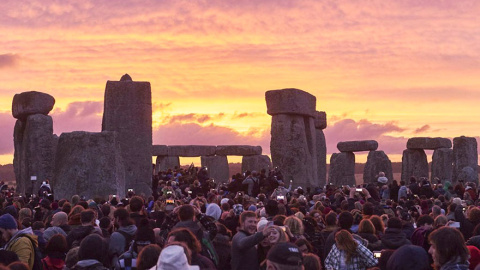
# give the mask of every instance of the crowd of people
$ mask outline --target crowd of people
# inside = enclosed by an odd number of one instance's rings
[[[262,269],[295,270],[326,269],[345,270],[368,269],[448,270],[453,269],[480,269],[480,203],[476,184],[459,181],[454,184],[446,181],[410,178],[409,182],[387,179],[381,171],[376,182],[355,186],[336,186],[331,184],[314,188],[293,187],[293,182],[284,178],[279,168],[233,175],[229,183],[218,183],[208,177],[208,169],[191,166],[185,169],[176,168],[160,172],[152,177],[152,194],[137,194],[129,188],[125,199],[113,194],[106,198],[85,198],[81,194],[66,198],[56,198],[48,183],[44,182],[38,194],[18,194],[7,188],[2,188],[0,196],[0,270],[101,270],[105,269],[126,270],[195,269]]]

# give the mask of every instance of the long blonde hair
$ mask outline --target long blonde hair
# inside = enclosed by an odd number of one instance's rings
[[[345,251],[346,255],[346,261],[347,263],[351,262],[352,257],[354,257],[357,253],[357,251],[358,243],[354,240],[352,235],[346,230],[339,230],[335,235],[335,239],[337,247],[340,250]]]

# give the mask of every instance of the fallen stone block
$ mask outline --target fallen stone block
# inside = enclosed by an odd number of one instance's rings
[[[341,152],[350,152],[369,151],[373,151],[377,150],[378,146],[378,142],[374,140],[364,140],[362,141],[353,141],[339,142],[337,145],[338,150]]]
[[[410,138],[407,142],[407,148],[410,149],[423,149],[434,150],[440,148],[451,148],[452,146],[452,142],[447,138],[442,138],[438,137],[434,138],[428,137],[413,137],[415,138]]]

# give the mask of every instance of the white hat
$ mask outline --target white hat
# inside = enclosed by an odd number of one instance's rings
[[[223,203],[228,203],[229,199],[227,198],[223,198],[221,201],[220,205],[225,204]]]
[[[257,226],[257,230],[258,232],[263,231],[264,227],[268,224],[268,220],[264,217],[263,217],[258,221]]]
[[[189,265],[187,258],[184,252],[184,247],[176,245],[172,245],[167,247],[162,250],[156,265],[149,270],[199,270],[200,268],[196,266]]]

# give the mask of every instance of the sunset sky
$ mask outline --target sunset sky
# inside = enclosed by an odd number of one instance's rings
[[[269,154],[271,117],[266,112],[265,91],[291,87],[305,90],[317,97],[317,110],[326,111],[328,118],[326,133],[328,154],[337,152],[336,142],[347,140],[375,139],[393,161],[400,161],[407,139],[416,136],[436,136],[452,138],[460,135],[480,137],[480,1],[399,0],[347,1],[305,1],[299,0],[223,1],[217,0],[187,1],[27,0],[1,0],[0,9],[0,164],[11,163],[13,158],[13,129],[15,121],[11,114],[11,102],[15,93],[34,90],[49,93],[57,100],[52,114],[55,134],[77,130],[100,131],[106,80],[118,80],[127,72],[135,81],[151,81],[153,104],[153,140],[155,144],[202,144],[206,145],[237,144],[262,145],[265,154]],[[357,155],[357,161],[365,161],[365,155]]]

